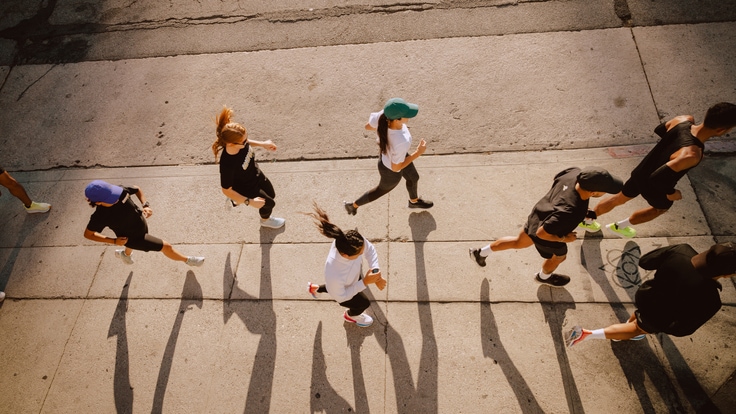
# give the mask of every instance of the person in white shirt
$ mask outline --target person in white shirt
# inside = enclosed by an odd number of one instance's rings
[[[407,102],[400,98],[392,98],[387,101],[382,111],[371,113],[365,129],[377,131],[380,154],[378,169],[380,176],[380,183],[353,202],[344,202],[345,210],[351,215],[356,215],[358,207],[376,200],[389,192],[398,185],[402,177],[406,180],[406,186],[409,193],[408,208],[417,208],[428,209],[434,205],[431,201],[421,199],[418,195],[418,185],[419,175],[413,162],[426,151],[426,141],[422,139],[414,153],[408,154],[412,141],[412,137],[406,125],[408,119],[416,116],[418,112],[418,106]]]
[[[373,322],[373,318],[364,312],[370,305],[370,301],[363,291],[370,284],[374,284],[382,291],[385,287],[387,282],[381,275],[376,248],[356,230],[351,230],[344,232],[337,226],[329,222],[329,218],[323,209],[314,204],[315,213],[305,213],[313,218],[319,230],[324,236],[335,239],[331,246],[325,265],[325,284],[319,285],[308,282],[308,292],[316,299],[318,293],[327,293],[342,306],[348,308],[343,315],[344,320],[362,327],[370,326]],[[368,262],[369,269],[364,276],[362,273],[362,258]]]

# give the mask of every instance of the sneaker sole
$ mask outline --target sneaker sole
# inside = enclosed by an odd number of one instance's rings
[[[315,299],[317,299],[316,293],[312,293],[311,289],[312,285],[311,282],[308,282],[308,293]]]
[[[284,227],[285,223],[285,222],[278,226],[268,225],[261,223],[261,227],[269,228],[274,229],[276,229]]]
[[[636,234],[629,236],[623,234],[617,231],[612,228],[612,224],[604,226],[608,229],[608,230],[616,235],[621,238],[628,239],[634,238],[636,235]]]
[[[363,324],[356,321],[357,320],[349,319],[344,313],[344,315],[343,317],[346,322],[355,324],[356,325],[360,327],[368,327],[372,325],[372,321],[370,324]]]

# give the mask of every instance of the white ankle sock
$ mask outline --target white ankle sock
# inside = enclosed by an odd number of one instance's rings
[[[600,329],[592,330],[592,332],[588,337],[588,338],[593,339],[606,339],[605,335],[604,330],[603,328]]]
[[[551,277],[552,273],[548,274],[544,273],[543,269],[539,271],[539,278],[543,280],[545,280]]]
[[[628,218],[627,219],[617,222],[616,224],[618,228],[623,228],[631,226],[631,224]]]
[[[484,257],[488,257],[492,251],[490,245],[490,244],[486,246],[481,248],[480,251],[480,255]]]

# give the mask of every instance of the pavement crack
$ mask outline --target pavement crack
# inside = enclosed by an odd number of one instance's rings
[[[35,80],[22,91],[17,98],[16,101],[17,102],[21,99],[22,99],[26,92],[33,86],[47,75],[56,65],[54,64],[44,73],[38,78]]]

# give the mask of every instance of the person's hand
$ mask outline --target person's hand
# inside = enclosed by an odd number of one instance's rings
[[[419,156],[423,154],[426,150],[427,146],[426,141],[423,139],[421,139],[416,151],[417,155]]]
[[[117,237],[114,242],[114,244],[119,246],[124,245],[127,243],[128,239],[127,237]]]
[[[277,150],[277,146],[270,140],[267,140],[263,142],[263,148],[267,149],[268,150],[273,151]]]
[[[145,218],[149,218],[152,214],[153,212],[151,207],[145,207],[142,209],[143,215]]]
[[[675,192],[666,196],[668,200],[673,201],[681,200],[682,199],[682,195],[680,191],[681,190],[675,190]]]
[[[387,281],[380,276],[380,273],[378,274],[379,278],[375,283],[379,290],[384,290],[385,286],[386,288]]]
[[[251,198],[248,205],[251,207],[257,208],[259,209],[265,205],[265,199],[261,197]]]

